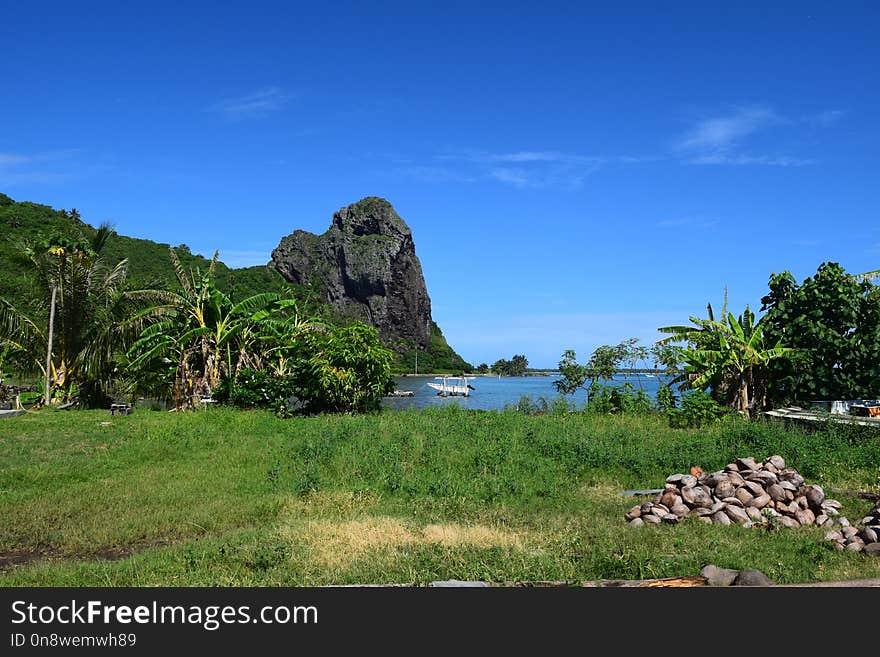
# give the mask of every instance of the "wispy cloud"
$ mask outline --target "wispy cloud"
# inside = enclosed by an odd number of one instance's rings
[[[222,115],[230,120],[258,119],[283,109],[290,99],[290,95],[278,87],[267,87],[242,96],[225,99],[213,105],[209,109]]]
[[[656,225],[663,228],[707,228],[712,227],[718,224],[718,219],[703,218],[697,217],[683,217],[681,218],[665,219],[657,222]]]
[[[790,120],[768,107],[758,106],[738,107],[726,113],[702,119],[673,142],[673,151],[688,164],[702,165],[799,167],[816,164],[816,159],[780,154],[753,154],[756,148],[763,150],[763,144],[755,142],[757,133],[772,133],[759,138],[766,142],[771,139],[779,128],[796,126],[801,120]],[[817,121],[833,122],[838,119],[837,110],[814,117]]]
[[[553,150],[516,150],[501,152],[493,152],[478,150],[464,150],[464,151],[440,154],[434,157],[456,171],[465,172],[468,181],[491,180],[519,188],[534,187],[564,187],[572,189],[580,187],[587,177],[606,162],[614,161],[614,158],[584,155]]]
[[[815,114],[809,115],[804,118],[805,121],[822,127],[827,127],[837,123],[845,117],[847,113],[845,110],[834,109],[830,110],[826,110]]]
[[[698,165],[731,165],[735,166],[756,165],[761,165],[787,167],[795,167],[812,165],[816,163],[815,159],[799,158],[784,156],[755,156],[742,154],[713,153],[699,156],[688,159],[688,163]]]
[[[523,169],[503,167],[492,169],[487,173],[490,177],[500,182],[510,184],[517,187],[523,187],[536,184],[536,180],[530,176],[528,172]]]
[[[423,182],[434,183],[472,183],[477,181],[477,178],[472,175],[447,167],[437,166],[430,166],[411,165],[399,167],[395,172]]]
[[[78,151],[71,149],[32,154],[5,152],[0,152],[0,186],[10,187],[19,185],[36,184],[54,184],[66,182],[82,174],[86,169],[82,167],[73,167],[71,161]]]
[[[775,123],[779,123],[783,120],[771,109],[762,107],[744,107],[724,115],[707,118],[700,121],[677,140],[676,147],[681,150],[698,151],[726,151],[737,145],[745,138]]]

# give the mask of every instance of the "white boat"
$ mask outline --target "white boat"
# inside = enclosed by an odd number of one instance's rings
[[[425,385],[437,391],[438,396],[459,396],[470,397],[470,390],[476,390],[467,381],[472,380],[476,377],[460,376],[456,377],[446,376],[439,376],[434,378],[442,381],[438,383],[429,382]]]

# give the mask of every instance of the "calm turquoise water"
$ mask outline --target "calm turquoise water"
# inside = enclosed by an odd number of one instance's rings
[[[559,395],[553,384],[558,375],[517,377],[507,377],[479,376],[469,382],[475,388],[469,397],[441,397],[425,384],[436,380],[431,376],[411,376],[395,378],[398,389],[404,391],[415,391],[414,397],[388,398],[383,399],[383,407],[390,409],[406,409],[457,404],[464,408],[486,410],[502,409],[506,404],[515,405],[523,395],[535,400],[543,397],[549,402]],[[659,378],[641,375],[641,386],[652,399],[659,388]],[[627,379],[622,375],[616,375],[614,380],[608,384],[621,384],[628,379],[638,390],[639,382],[635,375],[630,374]],[[586,392],[580,391],[567,397],[569,402],[575,401],[580,408],[586,400]]]

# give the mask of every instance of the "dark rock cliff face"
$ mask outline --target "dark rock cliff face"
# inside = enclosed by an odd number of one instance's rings
[[[402,338],[423,347],[428,347],[431,335],[431,305],[410,229],[387,200],[376,197],[367,197],[335,213],[330,228],[320,236],[299,229],[284,238],[272,253],[270,265],[289,281],[302,285],[319,284],[328,302],[344,313],[377,327],[382,338],[391,341]]]

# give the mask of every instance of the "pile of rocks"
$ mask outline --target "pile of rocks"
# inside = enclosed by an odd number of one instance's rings
[[[845,550],[859,552],[863,551],[867,553],[880,556],[880,502],[878,502],[861,521],[862,529],[852,526],[842,517],[840,530],[827,531],[824,537],[826,541],[832,542],[834,549],[841,551]]]
[[[665,488],[650,502],[632,507],[625,515],[631,526],[638,527],[646,524],[677,523],[685,517],[695,517],[702,522],[749,527],[756,525],[779,525],[787,527],[814,526],[831,527],[850,524],[840,517],[841,504],[837,500],[826,498],[823,489],[817,485],[808,485],[796,469],[787,466],[782,456],[774,455],[760,463],[752,457],[741,458],[714,473],[704,473],[697,469],[692,470],[693,474],[675,474],[667,478]]]

